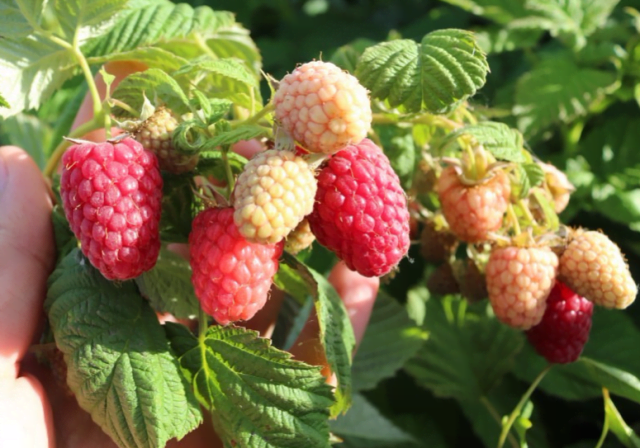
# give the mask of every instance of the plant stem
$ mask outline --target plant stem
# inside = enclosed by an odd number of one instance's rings
[[[512,204],[509,204],[507,208],[507,216],[509,223],[513,226],[514,230],[516,236],[520,235],[521,231],[517,216],[513,208]]]
[[[496,422],[498,426],[502,426],[500,416],[498,412],[491,402],[486,396],[480,397],[480,401],[485,407],[491,416]],[[513,434],[508,434],[508,438],[512,448],[519,448],[519,445]]]
[[[208,328],[208,317],[205,313],[202,308],[199,309],[198,320],[198,325],[199,331],[198,337],[202,342],[204,339],[205,335]]]
[[[227,184],[228,198],[227,198],[231,203],[231,197],[235,184],[235,180],[229,163],[227,154],[228,148],[222,151],[222,158],[225,169],[225,173],[227,180]]]
[[[605,410],[605,417],[602,431],[599,439],[597,444],[595,448],[601,448],[603,445],[609,430],[609,418],[608,414],[606,410],[607,405],[607,401],[609,398],[609,390],[603,387],[602,391],[603,395]]]
[[[76,46],[72,51],[76,59],[80,66],[86,81],[88,85],[89,91],[93,102],[93,106],[94,116],[98,116],[102,111],[102,103],[97,87],[95,83],[94,78],[86,59],[82,53]]]
[[[64,152],[73,143],[65,139],[64,138],[54,150],[49,159],[43,171],[44,176],[50,178],[52,177]],[[68,138],[76,138],[81,137],[91,131],[99,128],[101,125],[99,117],[94,117],[93,119],[79,126],[69,134]]]
[[[109,101],[110,105],[119,107],[120,108],[124,110],[136,118],[140,118],[140,113],[141,112],[137,111],[127,104],[119,100],[111,98]]]
[[[520,414],[522,409],[538,385],[551,368],[553,364],[549,364],[541,371],[533,382],[522,397],[507,420],[503,425],[497,448],[502,448],[512,426],[516,419]]]
[[[252,116],[241,122],[237,125],[255,124],[256,123],[268,114],[272,112],[275,108],[275,104],[269,103],[263,108],[258,112]]]

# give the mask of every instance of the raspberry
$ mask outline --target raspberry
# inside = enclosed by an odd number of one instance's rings
[[[318,188],[314,210],[308,219],[312,230],[319,243],[333,251],[346,262],[347,266],[365,276],[381,276],[390,272],[406,254],[409,248],[409,213],[406,199],[398,178],[382,150],[366,138],[360,144],[351,146],[337,153],[326,162],[318,176]]]
[[[539,163],[545,174],[545,179],[551,196],[553,201],[555,212],[560,213],[566,208],[569,202],[571,193],[576,190],[575,188],[568,179],[565,173],[559,170],[553,165],[545,163]]]
[[[268,150],[257,154],[247,163],[236,184],[234,195],[234,220],[241,234],[250,241],[270,244],[279,242],[289,234],[312,211],[316,192],[316,183],[313,172],[305,160],[290,151]]]
[[[637,293],[637,286],[633,279],[623,256],[618,246],[605,235],[599,232],[577,230],[560,259],[560,278],[564,283],[578,294],[592,301],[596,304],[608,308],[625,309],[635,300]]]
[[[88,142],[71,146],[63,155],[63,168],[60,188],[65,214],[72,230],[81,243],[83,252],[94,266],[108,279],[127,280],[138,276],[155,265],[160,248],[159,227],[163,184],[156,156],[151,152],[145,150],[141,144],[129,137],[116,142],[94,143]]]
[[[540,323],[527,331],[527,338],[536,351],[550,363],[570,363],[576,361],[580,355],[589,337],[592,321],[593,303],[575,293],[561,282],[557,282],[548,297],[546,310]]]
[[[319,61],[313,61],[300,66],[283,78],[274,97],[276,117],[285,131],[290,134],[310,152],[332,154],[351,144],[356,144],[365,138],[371,125],[372,117],[370,103],[367,90],[359,84],[358,79],[331,63]]]
[[[311,231],[309,223],[307,219],[304,219],[287,237],[285,245],[285,250],[292,254],[296,254],[310,246],[315,241],[315,237]]]
[[[465,185],[458,176],[455,167],[447,167],[441,174],[437,182],[436,188],[440,199],[442,211],[452,231],[459,239],[471,243],[475,243],[488,240],[490,232],[496,231],[501,228],[503,216],[508,207],[510,192],[510,184],[507,175],[502,171],[495,171],[493,176],[486,182],[472,186]]]
[[[420,235],[420,252],[423,258],[428,262],[436,263],[445,261],[451,255],[458,245],[458,239],[450,232],[446,230],[438,230],[434,221],[427,221]]]
[[[133,133],[134,138],[144,146],[144,148],[155,153],[158,158],[160,169],[178,174],[193,170],[198,162],[198,155],[194,156],[184,155],[178,152],[174,146],[172,139],[172,134],[178,125],[178,122],[167,108],[161,107],[156,110],[154,114],[138,126]]]
[[[190,250],[190,262],[192,269],[192,282],[197,296],[204,311],[215,318],[217,322],[223,325],[240,320],[249,320],[265,305],[274,276],[279,266],[278,260],[283,250],[283,243],[265,245],[247,241],[239,232],[233,221],[233,208],[210,208],[200,213],[194,220],[189,238]]]
[[[507,247],[495,249],[491,254],[486,267],[486,279],[489,298],[496,316],[505,323],[515,328],[528,329],[540,322],[545,310],[545,302],[549,293],[555,282],[557,272],[558,258],[548,247],[534,248]]]
[[[442,295],[455,294],[460,292],[459,286],[454,275],[453,269],[449,263],[444,263],[431,273],[426,282],[427,287],[432,294]]]
[[[461,295],[470,303],[476,303],[488,297],[488,294],[485,275],[480,270],[472,259],[466,259],[464,260],[456,260],[452,266],[454,275],[458,283]]]

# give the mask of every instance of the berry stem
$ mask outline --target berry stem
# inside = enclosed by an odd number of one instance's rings
[[[65,152],[68,147],[73,143],[65,139],[63,139],[57,147],[53,151],[43,171],[44,177],[51,178],[55,172],[63,153]],[[78,138],[83,136],[89,132],[94,130],[100,128],[102,119],[98,116],[79,126],[70,133],[67,137],[70,138]]]
[[[235,126],[242,125],[257,124],[260,120],[270,113],[275,109],[275,103],[269,103],[259,111],[252,116],[241,122]]]
[[[553,366],[553,364],[549,364],[541,371],[524,394],[508,418],[503,424],[502,429],[498,443],[497,448],[502,448],[513,424],[521,412],[524,406],[541,381]]]
[[[225,169],[225,173],[227,180],[227,186],[228,198],[231,203],[231,196],[235,185],[235,181],[228,159],[227,153],[229,149],[228,147],[222,151],[222,158]]]
[[[498,426],[502,426],[500,415],[495,407],[487,397],[484,396],[480,397],[480,402],[484,405],[488,412],[498,425]],[[508,434],[508,438],[512,448],[519,448],[519,445],[513,434]]]
[[[102,103],[94,78],[87,61],[77,45],[74,43],[72,51],[75,58],[79,65],[85,77],[93,103],[93,108],[94,116],[99,116],[103,111]]]
[[[610,400],[609,393],[608,389],[603,387],[602,391],[605,409],[605,415],[603,427],[600,437],[597,444],[595,448],[601,448],[603,445],[607,435],[609,431],[609,415],[606,410],[607,408],[607,401]]]
[[[198,320],[198,337],[201,342],[203,342],[205,337],[206,332],[208,328],[208,317],[202,308],[199,309]]]
[[[507,218],[509,222],[509,223],[513,228],[516,236],[521,234],[521,229],[518,220],[517,216],[513,207],[510,203],[507,208]]]
[[[109,103],[112,107],[114,106],[118,107],[124,110],[136,118],[140,118],[140,113],[141,112],[137,111],[127,104],[119,100],[112,98],[109,99]]]

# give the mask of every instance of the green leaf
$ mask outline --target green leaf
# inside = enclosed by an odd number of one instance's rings
[[[150,69],[143,72],[134,73],[123,80],[117,87],[113,93],[113,98],[123,101],[135,110],[141,110],[144,100],[143,93],[153,104],[157,104],[161,102],[178,114],[182,114],[190,112],[189,101],[186,95],[178,83],[168,74],[162,70],[158,69]],[[125,116],[129,114],[122,109],[116,107],[112,110],[116,116]]]
[[[205,173],[213,176],[219,180],[226,180],[226,175],[222,151],[207,151],[200,153],[200,161],[198,165],[198,173]],[[227,152],[227,160],[233,174],[240,174],[248,160],[234,152]]]
[[[174,40],[183,39],[196,33],[202,36],[216,36],[228,29],[233,29],[238,26],[232,13],[224,11],[214,11],[210,8],[205,6],[194,8],[187,4],[183,3],[175,5],[168,1],[161,0],[152,2],[133,2],[120,14],[117,25],[108,33],[102,36],[91,40],[83,48],[83,52],[91,56],[101,56],[119,53],[158,43],[165,45]],[[194,41],[187,41],[187,45],[198,48]],[[164,47],[166,51],[172,49]],[[203,53],[199,50],[198,55]],[[181,56],[186,56],[177,52]]]
[[[482,16],[504,25],[508,24],[515,19],[527,16],[531,13],[526,9],[526,2],[522,1],[504,0],[442,0],[448,3],[457,6],[474,14]]]
[[[515,162],[523,162],[526,160],[522,152],[523,139],[521,134],[516,130],[503,123],[487,121],[472,125],[468,125],[449,133],[441,142],[441,147],[445,147],[451,144],[461,137],[467,135],[473,137],[477,143],[481,145],[498,159]]]
[[[259,79],[242,59],[230,58],[213,60],[206,56],[188,63],[172,74],[178,82],[187,85],[197,80],[198,88],[207,92],[207,96],[227,99],[239,106],[245,107],[250,110],[255,110],[257,103],[255,96],[259,97],[258,83]]]
[[[260,137],[267,134],[270,131],[262,126],[250,125],[242,125],[236,128],[226,131],[219,132],[212,138],[208,140],[207,145],[208,148],[213,148],[227,145],[231,145],[242,140],[249,140]]]
[[[46,307],[57,345],[63,353],[68,369],[67,381],[81,408],[90,413],[94,421],[121,447],[163,447],[169,439],[182,437],[199,425],[202,419],[201,411],[189,385],[180,373],[180,368],[154,312],[140,296],[133,282],[116,284],[105,279],[81,254],[79,250],[73,250],[58,266],[49,279]]]
[[[320,329],[320,339],[325,351],[326,358],[332,371],[336,376],[338,384],[335,390],[337,402],[332,408],[332,416],[336,417],[340,413],[344,413],[351,405],[352,380],[351,375],[351,359],[355,344],[355,338],[350,319],[342,301],[333,287],[322,275],[302,263],[291,255],[284,253],[283,262],[298,271],[307,283],[311,294],[313,296]]]
[[[583,357],[578,361],[585,365],[595,383],[600,385],[610,390],[610,392],[634,401],[640,404],[640,379],[634,375],[617,368]]]
[[[415,168],[417,161],[417,152],[412,133],[412,128],[403,128],[393,125],[377,125],[374,130],[378,135],[382,143],[383,150],[389,159],[392,167],[400,179],[402,184],[405,189],[409,187],[413,178]]]
[[[193,192],[194,187],[189,176],[178,176],[167,173],[163,173],[163,187],[162,210],[160,224],[161,241],[166,242],[175,242],[186,243],[191,230],[192,219],[196,209]]]
[[[160,48],[152,47],[140,47],[135,49],[88,59],[89,64],[103,64],[107,62],[118,61],[137,61],[145,64],[150,68],[156,68],[168,72],[172,72],[177,70],[189,62],[186,59]]]
[[[412,436],[399,428],[392,422],[386,418],[370,403],[360,394],[353,394],[353,405],[347,413],[338,417],[335,421],[330,422],[331,431],[339,436],[343,440],[347,447],[368,447],[391,446],[395,447],[404,444],[410,444],[415,442]]]
[[[44,10],[45,0],[0,0],[0,37],[4,39],[18,40],[28,36],[33,32],[32,24],[39,24]]]
[[[539,386],[547,393],[561,397],[567,400],[584,400],[600,396],[602,386],[610,388],[611,392],[636,401],[640,400],[640,380],[640,358],[628,356],[640,343],[640,332],[627,314],[618,311],[595,309],[590,337],[584,349],[583,356],[586,360],[567,365],[557,365],[549,372]],[[530,382],[546,364],[545,360],[536,354],[534,350],[527,345],[517,358],[514,373],[524,381]]]
[[[211,411],[214,425],[217,433],[228,447],[277,448],[286,446],[329,447],[329,429],[328,424],[329,408],[333,403],[331,391],[320,372],[320,368],[292,360],[290,354],[271,347],[269,339],[259,337],[256,332],[237,327],[212,326],[198,340],[182,327],[167,323],[167,330],[174,349],[180,356],[180,362],[201,403]]]
[[[9,108],[10,106],[8,102],[0,95],[0,108]]]
[[[308,297],[310,297],[308,278],[303,277],[303,272],[285,263],[280,263],[278,271],[274,278],[274,283],[280,290],[284,291],[297,300],[300,305],[305,304]]]
[[[392,107],[403,106],[408,112],[416,112],[426,110],[437,113],[447,112],[456,103],[469,97],[484,85],[489,68],[484,53],[479,47],[472,32],[454,29],[433,31],[425,36],[419,46],[415,41],[403,39],[382,43],[369,48],[362,54],[357,66],[356,75],[364,86],[370,90],[373,97],[383,100],[387,100]]]
[[[45,149],[50,145],[52,136],[52,129],[46,123],[34,116],[20,113],[3,121],[0,131],[2,131],[3,139],[13,145],[18,146],[26,150],[41,169],[45,167],[46,161]]]
[[[75,237],[69,226],[69,224],[60,205],[56,205],[53,209],[52,214],[52,221],[58,261],[64,258],[74,249],[78,247],[78,242]]]
[[[348,44],[339,47],[332,55],[329,61],[335,64],[348,72],[353,73],[356,71],[357,64],[359,59],[362,54],[368,47],[372,46],[376,43],[369,39],[363,38],[359,38]]]
[[[24,110],[35,109],[63,84],[65,80],[72,76],[76,67],[76,63],[70,52],[43,38],[35,36],[16,41],[1,38],[0,53],[0,71],[3,81],[0,85],[0,94],[9,104],[9,108],[0,108],[0,117],[8,117]]]
[[[88,2],[84,0],[58,0],[54,2],[56,15],[56,18],[66,41],[71,43],[76,40],[81,43],[90,38],[105,33],[114,23],[118,14],[126,4],[128,0],[92,0]]]
[[[426,332],[415,325],[408,315],[406,309],[390,296],[381,290],[378,294],[369,322],[362,341],[353,361],[352,371],[354,390],[366,390],[374,388],[381,380],[393,376],[422,346],[427,337]]]
[[[603,98],[606,93],[616,86],[616,74],[608,71],[579,67],[571,59],[570,55],[565,54],[564,56],[545,59],[518,80],[516,87],[515,105],[512,112],[518,117],[518,127],[527,137],[538,133],[554,123],[561,122],[570,122],[580,116],[586,115],[590,107],[596,102]]]
[[[531,188],[535,187],[543,182],[545,178],[545,174],[541,167],[536,163],[526,163],[516,166],[520,175],[521,189],[519,197],[524,198],[528,196]]]
[[[152,307],[158,312],[169,313],[178,318],[192,318],[196,316],[200,307],[191,282],[191,269],[188,260],[163,247],[160,252],[158,259],[154,268],[144,273],[135,280],[142,295],[149,300]]]
[[[443,300],[431,299],[427,302],[425,328],[429,333],[429,338],[414,358],[408,362],[405,368],[416,380],[420,385],[429,389],[437,396],[455,398],[459,400],[475,400],[486,394],[499,383],[504,374],[510,371],[514,363],[515,356],[523,346],[523,335],[505,325],[486,313],[487,303],[480,303],[478,313],[467,310],[462,314],[460,309],[466,302],[459,297],[447,296]]]
[[[628,448],[640,448],[640,437],[638,437],[634,430],[628,426],[608,395],[605,395],[605,415],[608,420],[610,429],[624,446]]]
[[[481,31],[475,32],[479,47],[488,54],[496,54],[523,49],[529,49],[535,47],[543,34],[542,31],[527,29],[514,29],[497,26],[491,26]]]

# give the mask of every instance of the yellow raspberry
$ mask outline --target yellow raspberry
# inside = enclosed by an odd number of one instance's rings
[[[317,187],[313,171],[303,158],[290,151],[269,150],[258,154],[248,162],[238,179],[234,194],[234,221],[240,233],[249,241],[272,245],[282,240],[312,211]]]
[[[629,269],[619,248],[605,235],[599,232],[578,230],[560,258],[560,266],[559,275],[561,280],[575,292],[598,305],[608,308],[625,309],[635,300],[637,293],[637,286],[630,273]]]
[[[320,61],[313,61],[300,66],[283,78],[274,97],[276,116],[282,127],[310,152],[332,154],[351,144],[358,144],[365,138],[370,127],[372,119],[370,102],[367,91],[356,78],[331,63]]]
[[[285,250],[292,254],[296,254],[310,246],[315,241],[315,237],[310,228],[308,220],[304,219],[287,237],[285,245]]]

